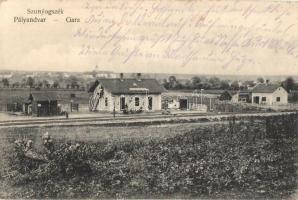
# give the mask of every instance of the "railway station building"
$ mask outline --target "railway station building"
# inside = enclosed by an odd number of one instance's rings
[[[118,112],[124,111],[126,110],[134,112],[141,111],[157,111],[162,109],[161,104],[161,94],[166,91],[163,86],[159,84],[157,80],[153,79],[143,79],[139,73],[137,78],[124,78],[122,73],[119,78],[109,78],[99,79],[94,82],[91,86],[88,91],[90,94],[89,107],[90,111],[99,111]]]

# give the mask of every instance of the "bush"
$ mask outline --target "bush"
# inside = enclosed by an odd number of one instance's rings
[[[53,150],[47,154],[48,162],[25,161],[22,151],[16,150],[10,166],[17,172],[11,180],[12,184],[22,185],[24,189],[13,197],[48,198],[133,198],[192,197],[207,197],[215,198],[227,193],[241,194],[240,198],[283,198],[289,196],[295,189],[297,153],[297,115],[269,117],[254,120],[237,122],[233,119],[228,124],[216,125],[195,130],[163,140],[140,140],[114,141],[103,144],[63,144],[55,143]]]

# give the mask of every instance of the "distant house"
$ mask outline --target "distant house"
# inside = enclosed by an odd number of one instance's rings
[[[186,92],[188,91],[171,91],[171,90],[164,93],[163,92],[162,99],[162,104],[164,109],[179,110],[190,110],[203,111],[212,110],[216,101],[217,101],[219,95],[215,94],[206,93],[205,91],[200,92],[196,91]]]
[[[5,78],[9,79],[12,78],[13,74],[14,73],[8,73],[10,74],[4,73],[6,74],[0,74],[0,78],[2,79]]]
[[[255,87],[256,83],[255,81],[248,81],[250,80],[246,81],[241,85],[245,87],[249,90],[251,90]]]
[[[121,78],[105,79],[99,79],[94,82],[91,86],[89,90],[91,94],[89,103],[90,111],[113,111],[115,108],[115,111],[130,110],[135,110],[152,111],[161,110],[161,94],[166,90],[154,79],[141,79],[140,75],[136,78],[124,79],[122,74]]]
[[[282,86],[270,84],[260,84],[253,88],[252,93],[252,103],[257,104],[274,105],[278,105],[287,104],[288,102],[288,93]]]
[[[247,90],[240,90],[238,91],[233,95],[232,100],[234,102],[242,102],[247,103],[251,102],[251,91]]]
[[[244,102],[246,103],[251,102],[251,92],[248,90],[240,90],[238,91],[225,91],[220,95],[219,100],[224,101],[230,101],[236,103],[240,102]]]

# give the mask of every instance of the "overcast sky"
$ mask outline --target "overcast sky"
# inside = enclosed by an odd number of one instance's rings
[[[75,0],[71,1],[63,0],[9,0],[0,2],[0,69],[55,71],[91,71],[97,65],[99,70],[108,70],[118,72],[183,73],[218,74],[239,74],[284,75],[298,75],[298,3],[273,3],[269,1],[258,2],[248,1],[241,2],[235,1],[170,1],[152,1],[146,0],[141,2],[118,0],[113,3],[106,1],[83,1]],[[58,9],[63,8],[64,13],[60,15],[36,15],[27,13],[27,9]],[[47,18],[45,23],[23,23],[18,21],[30,17]],[[79,18],[79,23],[66,23],[66,17]],[[95,39],[89,37],[85,34],[101,36]],[[86,47],[90,47],[92,51],[88,51]],[[84,35],[81,30],[87,30]],[[123,5],[121,10],[118,5]],[[111,37],[117,35],[116,39]]]

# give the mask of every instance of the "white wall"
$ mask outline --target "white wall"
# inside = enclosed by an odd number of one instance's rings
[[[127,95],[113,95],[109,92],[105,90],[104,89],[104,94],[102,98],[99,99],[99,103],[96,110],[101,111],[113,111],[114,107],[114,103],[115,105],[115,111],[120,111],[120,97],[125,97],[125,104],[127,104],[128,108],[128,110],[138,110],[142,107],[143,110],[148,111],[148,97],[152,97],[152,111],[156,111],[161,110],[161,95],[147,95],[143,94]],[[135,106],[135,97],[139,97],[139,106]],[[105,102],[106,97],[108,100],[108,104],[106,107]]]
[[[252,102],[255,103],[254,101],[254,97],[259,96],[259,104],[272,105],[283,105],[288,103],[288,94],[286,90],[284,88],[280,87],[274,92],[272,93],[252,93]],[[262,102],[262,97],[266,97],[266,101],[264,102]],[[280,102],[277,102],[277,97],[280,97]]]
[[[235,103],[239,102],[239,94],[237,93],[233,95],[231,101],[231,102]]]
[[[171,109],[179,109],[180,105],[180,102],[178,100],[174,99],[173,98],[173,102],[168,102],[168,108]]]
[[[252,103],[256,103],[255,102],[254,98],[258,96],[259,98],[259,104],[272,105],[272,93],[252,93]],[[266,97],[266,101],[262,101],[262,97]]]
[[[113,104],[112,95],[109,91],[105,90],[104,91],[103,98],[102,96],[99,100],[99,102],[96,109],[98,111],[113,111]],[[108,103],[106,107],[105,100],[107,97]]]
[[[288,94],[286,90],[282,87],[280,87],[273,93],[272,98],[272,104],[279,105],[283,105],[288,103]],[[277,101],[277,97],[280,97],[280,101],[278,103]]]

